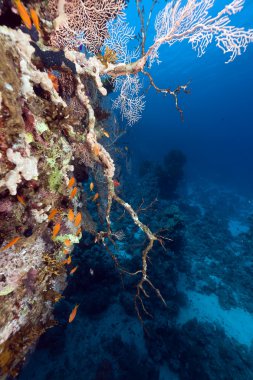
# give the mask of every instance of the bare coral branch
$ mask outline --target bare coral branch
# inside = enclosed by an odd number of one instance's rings
[[[147,292],[144,287],[145,284],[149,285],[153,289],[166,307],[166,303],[159,290],[152,283],[148,277],[147,271],[148,267],[147,265],[148,255],[152,249],[155,241],[161,241],[152,232],[147,225],[143,224],[139,219],[137,214],[129,204],[124,201],[114,192],[113,199],[123,207],[130,215],[133,221],[146,235],[149,241],[148,245],[145,248],[142,253],[142,267],[141,271],[138,271],[134,273],[125,272],[131,275],[135,275],[141,272],[142,276],[137,285],[137,291],[135,297],[135,307],[138,317],[142,323],[142,317],[138,305],[138,301],[139,301],[144,311],[147,315],[152,316],[146,309],[142,299],[142,294],[147,298],[149,297]]]
[[[143,57],[145,54],[145,47],[147,36],[148,31],[152,14],[155,6],[157,4],[158,0],[153,0],[151,6],[148,17],[148,19],[145,26],[144,13],[144,5],[141,9],[140,3],[141,1],[140,0],[136,0],[136,2],[137,10],[141,25],[141,52]]]
[[[178,100],[178,94],[182,91],[187,94],[189,93],[188,87],[189,83],[188,83],[184,85],[178,85],[176,89],[172,90],[170,88],[166,88],[162,89],[156,86],[152,77],[150,73],[146,71],[143,71],[143,75],[144,74],[149,77],[150,83],[153,86],[157,92],[162,93],[166,95],[168,94],[174,97],[175,103],[176,108],[180,114],[181,119],[183,122],[183,110],[179,107]]]

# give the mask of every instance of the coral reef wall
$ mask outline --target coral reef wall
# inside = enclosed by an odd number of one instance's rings
[[[0,161],[0,291],[0,378],[4,379],[7,374],[15,377],[28,351],[34,344],[43,331],[54,324],[52,313],[54,303],[58,301],[66,285],[66,270],[63,263],[67,253],[65,243],[69,246],[79,240],[77,227],[67,219],[69,208],[76,210],[78,205],[77,197],[70,199],[70,190],[68,186],[68,176],[72,176],[72,147],[66,136],[68,113],[54,88],[46,72],[39,71],[30,59],[34,50],[29,43],[29,36],[19,31],[15,31],[1,26],[0,31],[1,58],[0,63],[0,144],[1,148]],[[61,229],[57,235],[57,228]],[[68,248],[69,254],[72,248]]]
[[[71,255],[74,244],[79,242],[84,231],[92,236],[92,242],[107,249],[123,236],[120,229],[114,230],[111,212],[116,205],[128,216],[133,224],[145,237],[141,254],[141,268],[131,274],[135,280],[137,275],[141,275],[136,282],[135,309],[142,322],[142,312],[148,314],[142,298],[148,298],[148,288],[166,305],[165,299],[149,278],[148,271],[149,256],[155,244],[159,243],[164,249],[167,238],[153,232],[139,217],[142,206],[136,212],[131,205],[122,199],[118,190],[117,171],[113,158],[112,147],[125,132],[125,127],[105,129],[104,119],[109,114],[101,108],[102,99],[113,89],[119,93],[113,104],[130,126],[139,120],[145,104],[139,73],[145,75],[156,91],[173,97],[177,109],[182,117],[182,111],[178,104],[178,94],[187,92],[188,84],[176,86],[175,90],[158,88],[147,69],[158,60],[160,46],[188,40],[201,56],[213,39],[224,53],[230,53],[229,62],[242,53],[253,40],[253,31],[226,25],[230,22],[229,16],[243,10],[243,0],[235,0],[212,18],[207,14],[214,2],[207,0],[202,1],[188,0],[183,7],[180,0],[171,2],[157,15],[155,24],[156,34],[153,45],[146,50],[146,35],[153,7],[145,24],[139,0],[136,4],[141,23],[141,49],[130,52],[126,43],[134,39],[134,31],[125,20],[123,11],[127,3],[123,0],[70,1],[62,0],[37,1],[33,0],[0,0],[0,219],[0,378],[17,376],[25,357],[43,331],[54,324],[52,313],[54,303],[59,300],[66,285],[66,274],[72,263]],[[174,175],[180,180],[184,158],[179,156],[178,165],[171,159],[166,163],[178,168]],[[90,189],[89,197],[82,183],[89,178]]]

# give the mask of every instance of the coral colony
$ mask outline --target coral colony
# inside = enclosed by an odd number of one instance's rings
[[[164,247],[166,237],[155,233],[142,221],[141,215],[125,200],[121,198],[118,190],[121,185],[116,176],[117,164],[110,153],[113,145],[126,131],[126,126],[131,126],[140,120],[145,107],[145,98],[142,77],[147,79],[156,91],[173,97],[177,110],[183,115],[177,98],[181,92],[188,92],[188,84],[179,85],[174,89],[157,87],[149,70],[151,66],[159,71],[159,49],[166,44],[168,48],[178,42],[188,41],[200,58],[206,51],[209,44],[214,43],[227,56],[227,63],[232,61],[246,50],[249,43],[253,42],[253,29],[247,30],[230,25],[230,17],[243,9],[244,0],[233,0],[213,15],[214,0],[203,0],[171,1],[155,16],[156,0],[152,1],[149,13],[145,14],[140,0],[135,0],[140,22],[140,43],[135,39],[137,32],[128,22],[125,12],[127,4],[124,0],[58,0],[38,1],[0,0],[1,25],[0,30],[1,58],[0,63],[0,214],[0,377],[4,379],[17,376],[28,351],[44,331],[55,323],[52,314],[55,302],[59,301],[66,286],[67,273],[73,274],[80,269],[72,263],[73,246],[86,234],[93,236],[93,242],[109,251],[109,245],[126,238],[123,230],[114,230],[114,221],[111,217],[112,209],[116,205],[129,215],[133,223],[147,237],[142,252],[142,267],[135,272],[128,272],[112,254],[119,272],[136,277],[135,309],[141,322],[143,313],[150,314],[145,305],[145,300],[149,295],[149,290],[154,291],[162,302],[166,304],[161,292],[150,279],[148,273],[148,258],[156,241]],[[103,98],[114,91],[112,109],[120,113],[121,124],[112,125],[111,129],[106,130],[102,121],[110,115],[101,107]],[[147,47],[146,41],[152,21],[156,30],[153,43]],[[69,322],[74,322],[78,309],[78,304],[72,306]]]

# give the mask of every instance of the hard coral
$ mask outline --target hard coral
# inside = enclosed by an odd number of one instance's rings
[[[21,182],[22,177],[28,181],[34,178],[37,178],[38,174],[37,165],[38,160],[34,157],[22,157],[20,152],[14,152],[10,147],[7,151],[7,156],[8,160],[17,166],[12,170],[7,173],[4,180],[6,186],[9,190],[11,195],[16,195],[17,191],[17,184]]]

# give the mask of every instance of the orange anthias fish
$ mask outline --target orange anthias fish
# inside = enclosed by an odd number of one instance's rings
[[[93,191],[94,187],[94,183],[92,181],[90,184],[90,191]]]
[[[77,312],[77,308],[78,310],[79,305],[76,305],[72,311],[69,317],[69,323],[70,323],[75,319]]]
[[[69,221],[73,222],[75,217],[74,213],[72,209],[69,209],[68,216]]]
[[[52,238],[55,238],[59,232],[61,227],[61,225],[62,224],[58,223],[54,226],[53,231]]]
[[[70,199],[72,199],[76,196],[77,192],[77,187],[74,187],[70,194]]]
[[[4,251],[9,248],[16,244],[21,238],[22,237],[15,237],[15,238],[11,240],[8,244],[0,249],[0,252]]]
[[[69,181],[68,186],[67,186],[69,190],[71,188],[71,186],[72,188],[75,183],[75,179],[73,176]]]
[[[20,203],[24,206],[26,206],[25,200],[24,200],[23,196],[17,195],[17,198]]]
[[[98,145],[95,145],[93,149],[94,154],[97,156],[99,155],[100,149]]]
[[[32,27],[32,23],[29,15],[25,7],[21,1],[19,0],[17,0],[15,1],[16,7],[21,18],[23,22],[28,29],[31,29]]]
[[[68,247],[72,246],[71,245],[71,240],[70,239],[66,239],[64,242],[64,244]]]
[[[39,18],[36,11],[32,8],[31,10],[30,8],[30,14],[34,25],[37,31],[40,32],[40,27]]]
[[[50,213],[48,217],[48,220],[52,220],[59,211],[57,209],[53,209]]]
[[[69,254],[69,250],[68,249],[64,249],[63,252],[65,255]]]
[[[104,130],[103,133],[108,139],[110,136],[108,132]]]
[[[59,86],[58,79],[55,75],[50,72],[48,72],[48,76],[52,82],[54,88],[58,93],[59,91]]]
[[[70,255],[67,259],[62,262],[63,265],[68,264],[68,265],[72,263],[71,262],[72,260]]]
[[[78,268],[78,266],[74,267],[70,272],[70,275],[73,275],[76,271]]]
[[[118,181],[114,179],[113,181],[114,185],[114,187],[116,187],[120,186],[120,182],[118,182]]]
[[[77,233],[76,231],[76,235],[77,237],[80,233],[81,234],[82,229],[80,228],[82,227],[78,228]]]
[[[93,202],[94,202],[99,198],[99,194],[97,193],[96,193],[93,198]]]
[[[74,222],[75,227],[79,226],[79,224],[80,224],[82,219],[82,215],[81,212],[78,212],[75,219],[75,224]]]

